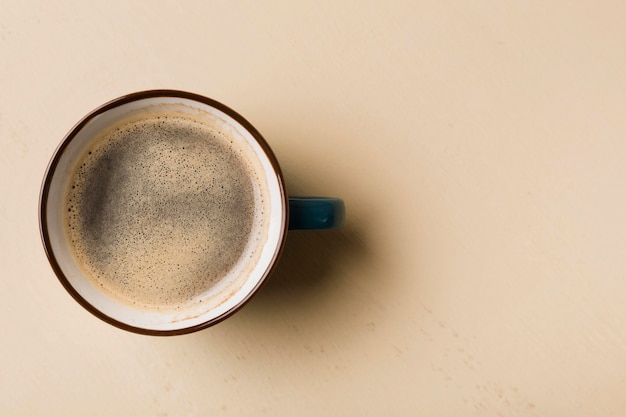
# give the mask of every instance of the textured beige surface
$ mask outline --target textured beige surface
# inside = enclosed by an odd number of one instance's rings
[[[226,415],[317,416],[626,416],[626,400],[626,59],[625,5],[617,1],[562,1],[268,2],[246,1],[16,2],[0,1],[0,331],[0,415],[23,416],[113,415],[188,416]],[[218,99],[240,111],[266,136],[280,160],[293,193],[339,195],[347,201],[348,221],[342,233],[291,234],[277,274],[246,308],[226,322],[193,335],[164,339],[127,334],[95,319],[72,300],[54,277],[42,250],[37,225],[37,198],[43,171],[58,141],[81,116],[105,101],[125,93],[150,88],[182,88]]]

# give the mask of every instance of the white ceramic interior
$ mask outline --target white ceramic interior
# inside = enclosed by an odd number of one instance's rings
[[[284,237],[286,220],[284,190],[281,179],[274,168],[275,160],[271,161],[266,151],[253,134],[234,118],[223,111],[206,103],[187,98],[173,97],[149,97],[126,102],[99,112],[97,111],[86,117],[87,123],[80,127],[80,123],[68,136],[57,151],[50,166],[47,180],[49,185],[47,196],[43,202],[47,228],[41,232],[48,237],[48,254],[58,265],[62,276],[84,301],[110,319],[136,329],[160,332],[178,331],[199,326],[218,320],[244,303],[264,279],[275,260]],[[195,117],[201,116],[214,123],[224,132],[231,132],[233,139],[248,143],[253,158],[257,158],[257,165],[262,171],[269,191],[270,211],[263,248],[257,264],[243,277],[231,276],[202,297],[203,301],[186,307],[176,312],[159,312],[136,309],[113,299],[97,289],[85,276],[77,264],[67,244],[62,211],[64,194],[71,175],[79,158],[98,134],[116,122],[143,112],[154,111],[155,108],[193,113]],[[232,272],[242,274],[242,270]]]

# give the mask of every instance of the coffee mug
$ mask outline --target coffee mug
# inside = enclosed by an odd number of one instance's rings
[[[151,335],[173,335],[193,332],[220,322],[240,309],[257,292],[276,266],[285,243],[287,230],[318,230],[340,228],[344,220],[344,203],[341,199],[316,197],[288,197],[279,164],[269,146],[258,131],[239,114],[217,101],[192,93],[170,90],[153,90],[130,94],[111,101],[92,111],[74,126],[56,149],[47,168],[40,193],[39,222],[44,249],[55,274],[72,297],[97,317],[124,330]]]

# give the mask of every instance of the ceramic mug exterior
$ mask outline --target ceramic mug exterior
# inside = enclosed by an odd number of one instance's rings
[[[152,90],[127,95],[111,101],[92,111],[76,124],[64,138],[54,153],[47,168],[40,193],[39,222],[43,245],[51,266],[61,283],[74,299],[97,317],[124,330],[151,335],[173,335],[193,332],[218,323],[242,308],[264,283],[275,267],[283,249],[288,229],[332,229],[340,227],[344,218],[344,206],[342,200],[325,198],[288,198],[282,173],[276,157],[260,133],[243,117],[228,107],[214,100],[196,94],[173,90]],[[267,233],[258,261],[250,272],[233,284],[217,285],[202,303],[186,307],[178,311],[153,311],[132,307],[116,300],[99,290],[85,274],[72,254],[65,231],[63,216],[65,191],[77,162],[86,149],[93,144],[101,132],[122,120],[156,109],[167,111],[187,112],[205,119],[237,140],[246,142],[258,159],[261,172],[256,173],[266,180],[269,199],[269,211]]]

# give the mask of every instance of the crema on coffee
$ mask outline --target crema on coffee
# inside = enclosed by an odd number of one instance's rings
[[[66,231],[75,260],[94,285],[108,295],[130,305],[156,310],[181,308],[190,303],[197,302],[226,281],[241,279],[257,262],[267,226],[269,212],[266,180],[259,177],[254,152],[246,141],[233,137],[204,121],[182,112],[153,112],[120,121],[101,134],[77,161],[67,189],[64,212]]]

